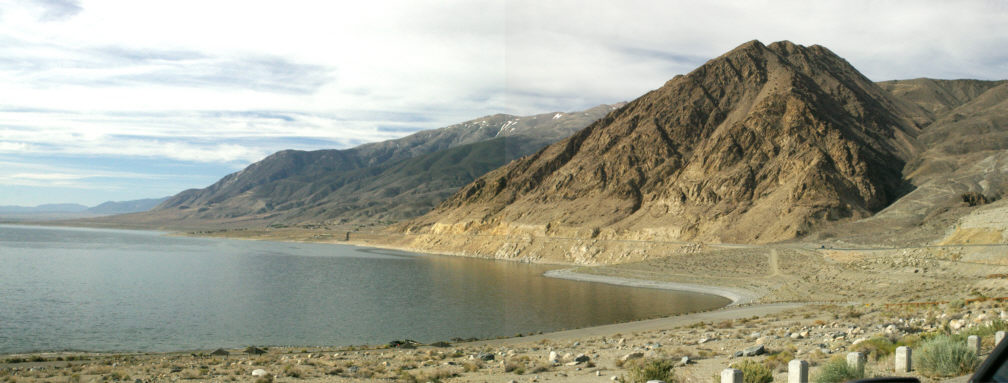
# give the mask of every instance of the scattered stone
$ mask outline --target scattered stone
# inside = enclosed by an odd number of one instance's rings
[[[665,383],[664,381],[658,380],[649,380],[645,383]]]
[[[251,372],[251,374],[252,376],[257,377],[264,377],[268,374],[267,373],[265,370],[261,369],[256,369]]]
[[[552,351],[549,353],[548,360],[551,363],[559,363],[560,361],[558,353],[554,352],[556,351]]]
[[[635,352],[624,355],[619,359],[624,362],[629,360],[642,358],[645,355],[641,352]]]
[[[690,364],[691,362],[691,358],[690,360],[689,356],[683,356],[680,361],[679,364],[680,366],[684,366]]]
[[[485,352],[482,352],[477,355],[477,358],[483,361],[490,361],[495,359],[495,358],[494,354]]]
[[[602,375],[601,371],[596,371],[596,374],[594,374],[598,377],[600,377]]]
[[[764,345],[760,344],[759,345],[750,347],[738,352],[739,356],[743,356],[748,357],[761,355],[765,353],[765,349]]]
[[[578,354],[574,359],[574,362],[579,363],[586,363],[591,359],[586,355],[582,354]]]
[[[804,338],[800,333],[797,332],[793,332],[790,334],[790,338],[796,340]]]

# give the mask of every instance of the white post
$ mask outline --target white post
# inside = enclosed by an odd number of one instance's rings
[[[788,383],[808,383],[808,373],[809,365],[807,361],[801,360],[796,359],[792,360],[788,363]]]
[[[895,354],[895,373],[907,373],[912,371],[912,351],[909,347],[905,346],[901,346],[896,349]]]
[[[722,370],[721,375],[721,383],[743,383],[743,372],[738,369],[729,368]]]
[[[858,352],[852,352],[847,354],[847,362],[848,366],[858,371],[864,371],[864,368],[866,359],[864,353]]]
[[[997,331],[995,334],[995,348],[1005,337],[1005,331]]]
[[[975,351],[976,355],[980,356],[981,346],[980,337],[976,335],[972,335],[967,338],[967,346],[969,350]]]

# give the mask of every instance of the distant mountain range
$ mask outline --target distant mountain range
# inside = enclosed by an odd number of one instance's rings
[[[79,204],[47,204],[30,207],[22,206],[0,206],[0,217],[9,217],[16,216],[20,217],[41,216],[48,218],[59,218],[67,216],[98,216],[131,213],[146,211],[165,201],[168,197],[163,198],[143,199],[128,201],[108,201],[92,207]]]
[[[487,172],[572,134],[621,105],[599,105],[586,111],[568,113],[556,112],[531,116],[491,115],[439,129],[423,131],[398,139],[362,145],[351,149],[307,151],[287,150],[275,153],[205,188],[186,190],[170,198],[151,211],[106,219],[104,223],[162,227],[192,227],[226,225],[242,226],[276,224],[292,225],[367,224],[394,222],[424,214],[459,188]]]

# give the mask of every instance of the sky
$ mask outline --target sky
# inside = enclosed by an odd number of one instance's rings
[[[474,1],[272,1],[0,0],[0,205],[85,204],[168,196],[189,188],[201,188],[278,150],[346,149],[363,143],[395,138],[496,113],[523,115],[576,110],[635,98],[751,39],[822,45],[845,58],[873,81],[922,77],[1008,79],[1008,1]]]

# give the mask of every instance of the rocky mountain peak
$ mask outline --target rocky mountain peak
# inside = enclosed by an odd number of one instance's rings
[[[698,239],[728,241],[771,241],[801,236],[822,221],[865,217],[887,205],[901,193],[901,169],[915,150],[916,125],[894,111],[891,97],[841,58],[822,46],[806,47],[785,41],[764,45],[754,39],[665,84],[612,113],[572,137],[478,179],[429,214],[405,226],[410,231],[528,232],[532,234],[644,239]]]

